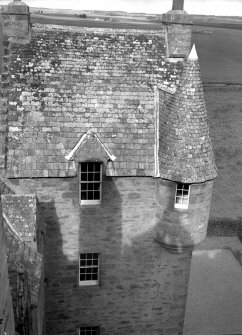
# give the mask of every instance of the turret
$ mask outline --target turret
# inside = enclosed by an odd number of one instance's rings
[[[160,144],[159,148],[160,174],[161,178],[157,191],[157,229],[155,239],[171,250],[177,251],[186,249],[202,241],[206,236],[212,192],[213,180],[217,175],[212,146],[210,139],[205,102],[200,74],[200,70],[195,45],[185,63],[179,86],[173,94],[162,92],[165,96],[165,102],[160,113]]]

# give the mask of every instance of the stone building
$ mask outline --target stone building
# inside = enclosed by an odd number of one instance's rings
[[[1,269],[1,283],[6,287],[1,289],[1,294],[7,294],[8,304],[6,298],[0,299],[3,304],[1,311],[2,321],[1,335],[20,335],[43,334],[44,326],[44,267],[42,253],[43,255],[43,241],[44,225],[38,213],[36,198],[35,194],[29,195],[23,194],[20,188],[12,185],[2,177],[0,182],[1,188],[2,210],[3,223],[1,233],[1,237],[4,241],[6,263],[0,263],[5,265],[5,270],[8,274],[9,280],[7,285],[2,282],[2,277],[4,269]],[[10,288],[8,291],[8,284]]]
[[[30,30],[29,9],[24,3],[14,0],[2,13],[4,42],[0,127],[1,145],[1,174],[12,186],[21,190],[22,196],[33,204],[34,198],[29,194],[36,194],[40,213],[45,219],[46,229],[44,251],[46,294],[45,314],[46,322],[46,334],[116,334],[157,335],[182,334],[192,247],[206,237],[213,183],[216,171],[208,124],[196,46],[191,46],[191,26],[182,1],[174,1],[172,10],[163,16],[163,23],[159,30],[91,28],[35,24]],[[32,286],[27,285],[23,294],[26,313],[35,289],[36,273],[21,271],[21,282],[32,281]],[[28,236],[25,262],[29,263],[36,238],[32,231],[17,232],[21,238]],[[16,203],[17,194],[3,197],[6,214]],[[38,329],[42,331],[43,313],[41,299],[36,303]],[[35,249],[34,262],[40,272],[40,250]],[[16,244],[16,236],[7,232],[7,242]],[[26,222],[26,218],[17,222],[17,227]],[[41,275],[36,278],[41,282]]]

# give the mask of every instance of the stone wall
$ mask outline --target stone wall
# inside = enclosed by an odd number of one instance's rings
[[[9,284],[8,271],[7,259],[6,254],[6,250],[4,234],[3,223],[2,217],[1,202],[0,203],[0,335],[8,334],[9,335],[14,335],[15,333],[14,315],[13,310],[11,291]]]
[[[172,25],[166,25],[167,36],[168,42],[168,52],[167,56],[172,58],[175,57],[186,57],[188,56],[191,49],[191,38],[192,34],[191,30],[191,26],[187,25],[178,24],[174,24]]]
[[[189,205],[188,209],[178,209],[174,207],[176,188],[177,183],[171,181],[159,179],[157,190],[157,206],[156,210],[157,226],[157,234],[156,238],[161,242],[171,245],[183,247],[196,244],[202,241],[206,237],[212,193],[213,185],[213,181],[209,181],[204,183],[192,184],[190,188]]]
[[[178,255],[170,254],[153,239],[155,228],[156,184],[158,180],[151,178],[134,178],[130,177],[116,178],[106,177],[103,183],[103,200],[100,206],[86,206],[80,207],[78,203],[78,187],[77,178],[20,179],[18,184],[30,191],[36,190],[41,208],[43,209],[47,226],[46,237],[46,258],[45,273],[48,281],[46,291],[47,334],[76,334],[76,329],[82,325],[100,325],[102,334],[150,334],[182,334],[182,328],[190,263],[190,254]],[[80,252],[101,252],[101,280],[100,287],[78,287],[78,258]]]

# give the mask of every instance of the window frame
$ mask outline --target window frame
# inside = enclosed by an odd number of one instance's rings
[[[90,328],[94,328],[93,329],[96,333],[93,335],[100,335],[100,327],[98,326],[80,326],[78,330],[78,335],[81,335],[81,331],[86,331],[84,332],[88,331],[88,332],[88,335],[89,335],[89,333],[89,332],[93,330]],[[86,335],[87,333],[84,333],[84,335]],[[90,335],[92,335],[92,333],[90,334]]]
[[[79,253],[79,257],[78,280],[79,286],[99,286],[100,284],[100,270],[101,258],[101,254],[97,252],[81,252],[83,253]],[[97,279],[82,280],[80,279],[81,273],[81,269],[95,269],[93,268],[97,269]],[[98,264],[96,265],[81,265],[81,255],[97,255]],[[91,258],[85,257],[87,258],[83,258],[83,260],[94,260],[97,258]],[[86,275],[86,272],[85,273]]]
[[[184,183],[180,183],[180,182],[176,184],[176,190],[175,197],[174,208],[183,209],[188,209],[189,205],[190,196],[191,184]],[[178,203],[177,200],[179,199],[183,200],[182,201],[182,203]],[[187,199],[185,199],[185,197],[184,193],[187,192]],[[182,194],[180,195],[178,195],[178,191],[181,191]],[[185,187],[188,187],[188,189],[185,189]],[[184,201],[186,202],[183,203],[183,201]]]
[[[103,175],[102,173],[103,169],[102,162],[96,161],[89,161],[85,162],[79,162],[78,173],[78,179],[79,199],[79,204],[82,206],[89,205],[100,205],[102,201],[102,191]],[[83,200],[81,199],[82,195],[83,186],[81,186],[85,184],[86,185],[90,184],[91,185],[100,184],[100,187],[98,191],[99,193],[99,199],[89,199]],[[91,171],[93,172],[88,171],[88,164],[98,164],[99,166],[99,171],[98,171],[100,176],[99,180],[91,180],[93,181],[88,180],[88,175],[91,173],[95,173],[97,171]],[[86,175],[87,173],[87,180],[81,180],[82,172],[81,168],[82,164],[87,164],[87,170]],[[86,186],[86,188],[87,196],[88,198],[88,186]]]

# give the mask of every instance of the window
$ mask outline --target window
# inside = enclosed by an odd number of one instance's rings
[[[190,191],[190,184],[188,184],[178,183],[177,186],[176,190],[175,203],[175,208],[181,208],[186,209],[188,208]]]
[[[96,205],[101,203],[102,180],[102,164],[98,162],[85,162],[79,164],[79,194],[80,204],[83,205]]]
[[[99,329],[99,327],[97,326],[92,326],[90,327],[80,327],[79,331],[79,335],[98,335],[100,334]]]
[[[99,276],[100,262],[100,254],[96,253],[81,253],[80,256],[79,278],[79,285],[83,286],[88,285],[97,285],[99,284],[99,280],[100,274]]]

